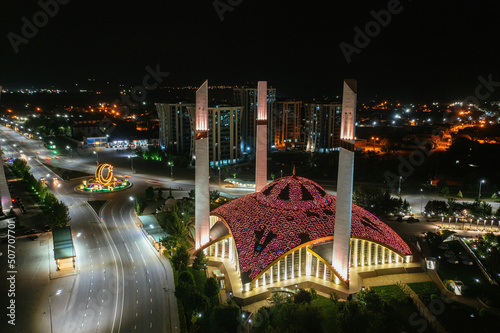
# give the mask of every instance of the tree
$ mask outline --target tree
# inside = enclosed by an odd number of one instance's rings
[[[447,205],[445,201],[435,200],[432,200],[428,201],[425,207],[425,212],[426,214],[435,215],[443,215],[447,213],[448,209]]]
[[[178,212],[179,212],[178,208],[175,204],[172,208],[172,211],[168,212],[169,211],[163,211],[158,214],[158,219],[159,223],[164,229],[166,233],[173,237],[179,242],[186,237],[188,233],[187,226],[179,216]]]
[[[381,298],[380,297],[374,290],[370,289],[366,289],[358,292],[356,296],[357,299],[366,306],[367,309],[375,311],[380,311],[378,310],[383,309],[383,303]]]
[[[305,303],[310,304],[312,300],[312,297],[311,292],[308,291],[303,289],[300,289],[294,297],[294,303],[299,304],[303,304]]]
[[[203,251],[198,251],[192,265],[193,270],[205,270],[206,268],[206,264],[208,264],[208,260],[205,255]]]
[[[218,305],[214,307],[211,318],[213,323],[214,331],[217,332],[236,332],[240,323],[241,315],[241,310],[233,301],[229,301],[227,305]]]
[[[190,257],[190,256],[185,246],[181,245],[175,252],[173,256],[172,257],[172,264],[177,271],[180,267],[182,262],[185,266],[189,265]]]
[[[146,190],[146,199],[149,201],[151,201],[155,199],[155,195],[154,188],[151,186],[149,186]]]
[[[214,202],[218,200],[220,196],[220,192],[216,190],[212,190],[214,191],[210,191],[210,202]]]
[[[312,300],[315,300],[318,296],[317,292],[314,288],[310,288],[310,292],[311,294]]]
[[[461,190],[459,190],[458,194],[457,192],[457,197],[462,198],[463,198],[463,195]]]
[[[333,303],[337,304],[339,300],[339,296],[335,291],[331,291],[330,294],[330,299]]]
[[[441,194],[444,196],[448,196],[450,195],[450,191],[448,187],[449,186],[443,186],[440,191],[440,195]]]
[[[67,225],[71,219],[69,215],[69,211],[67,206],[61,201],[56,201],[52,206],[50,210],[51,217],[50,221],[51,221],[50,225],[53,227],[63,227]]]
[[[254,317],[254,319],[252,327],[254,332],[259,333],[263,333],[268,332],[268,330],[270,326],[270,320],[268,308],[264,307],[261,307],[257,312]]]
[[[351,332],[355,333],[360,332],[364,332],[366,327],[367,323],[363,320],[362,311],[357,301],[349,300],[344,306],[340,316],[341,322],[342,332]]]
[[[178,279],[177,285],[175,287],[175,296],[182,301],[187,297],[188,293],[192,291],[195,287],[195,283],[193,275],[189,270],[185,270],[180,272]]]
[[[214,277],[209,277],[206,281],[204,288],[205,295],[208,297],[212,304],[216,305],[220,302],[218,302],[219,289],[219,285],[217,281]]]
[[[191,189],[188,193],[188,196],[193,199],[195,198],[195,189]]]

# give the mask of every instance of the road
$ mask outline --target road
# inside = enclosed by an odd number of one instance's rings
[[[45,177],[51,190],[69,207],[74,244],[77,254],[77,275],[56,279],[49,279],[50,265],[54,265],[49,254],[51,241],[50,233],[43,235],[39,244],[45,248],[42,253],[32,244],[19,239],[19,248],[28,247],[32,250],[17,254],[20,263],[18,279],[18,301],[17,308],[18,318],[29,316],[30,320],[19,320],[15,330],[8,326],[6,331],[50,332],[50,312],[54,332],[131,332],[136,330],[162,332],[175,332],[179,325],[175,300],[172,270],[166,259],[160,260],[159,255],[136,224],[137,220],[133,211],[132,204],[128,198],[131,194],[143,192],[148,185],[149,177],[132,177],[133,187],[126,191],[110,194],[92,194],[92,200],[110,200],[101,210],[102,220],[86,202],[90,196],[73,190],[82,180],[63,181],[39,160],[53,165],[92,173],[95,168],[95,155],[75,152],[74,157],[61,155],[59,159],[45,159],[49,154],[40,144],[39,140],[30,140],[0,126],[0,142],[7,151],[7,155],[16,158],[23,154],[28,157],[31,170],[36,178]],[[34,276],[31,266],[39,263]],[[38,295],[31,300],[29,295]],[[35,263],[31,263],[33,258],[37,258]]]
[[[173,188],[175,198],[184,197],[194,186],[194,175],[181,169],[174,167],[174,179],[170,179],[170,167],[135,158],[131,160],[129,152],[106,148],[76,149],[59,155],[59,159],[45,158],[51,155],[38,140],[30,140],[0,125],[0,145],[8,150],[7,156],[19,157],[22,151],[28,158],[35,177],[46,177],[48,185],[57,196],[69,206],[75,246],[77,251],[77,275],[49,281],[46,266],[49,258],[41,260],[32,243],[26,242],[21,243],[30,252],[21,256],[26,262],[26,276],[21,274],[21,284],[27,295],[37,295],[33,301],[18,305],[20,313],[30,313],[32,320],[21,323],[21,327],[30,332],[48,332],[50,327],[48,298],[55,291],[61,289],[61,294],[51,296],[54,332],[131,332],[135,330],[166,332],[174,332],[178,326],[178,321],[171,267],[167,262],[160,260],[157,252],[137,226],[129,196],[143,194],[146,188],[152,185]],[[97,161],[113,163],[115,175],[129,176],[134,187],[122,192],[103,194],[83,194],[73,190],[82,180],[65,181],[56,176],[45,164],[94,174]],[[403,238],[410,238],[427,231],[435,231],[439,223],[427,223],[423,218],[421,223],[409,223],[388,222]],[[403,187],[402,195],[412,206],[413,212],[420,218],[421,209],[428,200],[443,200],[430,192],[415,193],[405,192]],[[215,189],[233,196],[240,196],[252,193],[254,189],[222,188],[213,183],[210,190]],[[89,200],[109,200],[101,211],[102,221],[85,202]],[[40,244],[47,252],[50,236],[42,235]],[[476,236],[476,231],[461,231],[464,236]],[[324,186],[330,194],[335,194],[329,186]],[[497,210],[499,203],[492,203],[493,209]],[[20,295],[21,300],[27,299],[26,295]],[[132,162],[136,170],[131,171]],[[34,266],[39,266],[33,274]]]

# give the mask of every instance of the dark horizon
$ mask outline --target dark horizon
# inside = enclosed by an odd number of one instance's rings
[[[316,1],[305,4],[285,1],[233,1],[239,4],[219,16],[214,6],[215,1],[187,1],[179,2],[147,1],[138,5],[134,2],[106,3],[91,0],[84,2],[70,1],[66,4],[59,4],[57,13],[38,28],[38,32],[25,43],[11,44],[14,34],[22,38],[23,16],[30,22],[42,9],[38,2],[5,1],[1,5],[2,55],[0,85],[11,89],[27,87],[70,89],[77,83],[82,86],[91,78],[102,85],[109,81],[111,86],[141,86],[148,66],[170,73],[160,86],[198,85],[208,78],[210,85],[241,85],[248,81],[267,80],[269,85],[276,88],[278,95],[301,99],[341,94],[343,78],[356,78],[359,83],[360,100],[376,98],[422,102],[463,100],[467,96],[475,96],[479,76],[500,82],[497,59],[500,55],[500,48],[496,42],[500,26],[494,23],[498,5],[492,1],[419,1],[364,1],[360,3],[335,3]],[[367,24],[376,30],[365,46],[355,42],[356,26],[364,31]],[[341,49],[340,44],[358,48],[347,59]],[[500,100],[500,89],[495,88],[486,100]],[[385,16],[392,9],[390,19]],[[383,24],[376,23],[376,15]]]

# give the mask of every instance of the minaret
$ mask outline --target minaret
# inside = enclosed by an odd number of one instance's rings
[[[210,229],[209,220],[210,209],[209,202],[209,165],[208,120],[208,81],[207,79],[196,92],[195,137],[195,242],[196,250],[209,241],[209,233]]]
[[[267,81],[258,81],[258,103],[256,124],[257,128],[256,135],[256,159],[255,188],[256,192],[260,191],[267,183]]]
[[[355,130],[356,98],[357,94],[357,80],[349,79],[344,81],[341,124],[340,135],[340,150],[337,185],[336,213],[335,222],[333,251],[332,266],[347,285],[349,281],[350,253],[351,221],[352,211],[352,201],[353,181]]]

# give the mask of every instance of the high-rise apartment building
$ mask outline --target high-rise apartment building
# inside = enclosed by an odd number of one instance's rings
[[[185,103],[176,103],[172,104],[160,103],[156,103],[159,121],[159,144],[167,153],[176,154],[188,154],[192,156],[194,152],[194,142],[193,138],[194,132],[194,124],[195,104]]]
[[[258,96],[257,87],[254,88],[245,87],[233,89],[234,97],[234,105],[241,106],[243,107],[241,119],[241,150],[243,154],[255,154],[257,125],[257,108]],[[272,88],[267,89],[267,137],[268,151],[274,144],[274,136],[276,113],[276,89]]]
[[[218,167],[222,165],[226,165],[235,163],[239,161],[241,157],[241,152],[240,147],[241,143],[240,122],[242,107],[219,106],[208,108],[209,132],[209,141],[210,163],[210,167]]]
[[[214,167],[236,163],[241,159],[241,121],[242,107],[234,107],[223,105],[208,108],[208,128],[209,150],[209,166]],[[160,146],[170,154],[189,154],[191,160],[194,156],[195,144],[195,104],[185,103],[165,104],[167,103],[156,103],[159,120],[160,134]]]
[[[304,105],[305,115],[305,133],[306,137],[305,141],[306,147],[306,151],[311,152],[329,152],[338,148],[339,146],[339,133],[341,118],[342,105],[339,103],[323,104],[325,103],[308,103]]]
[[[303,108],[302,101],[281,101],[277,103],[277,116],[275,119],[275,134],[273,140],[277,149],[292,148],[298,148],[303,146],[305,137],[304,129],[302,128],[303,124]]]

